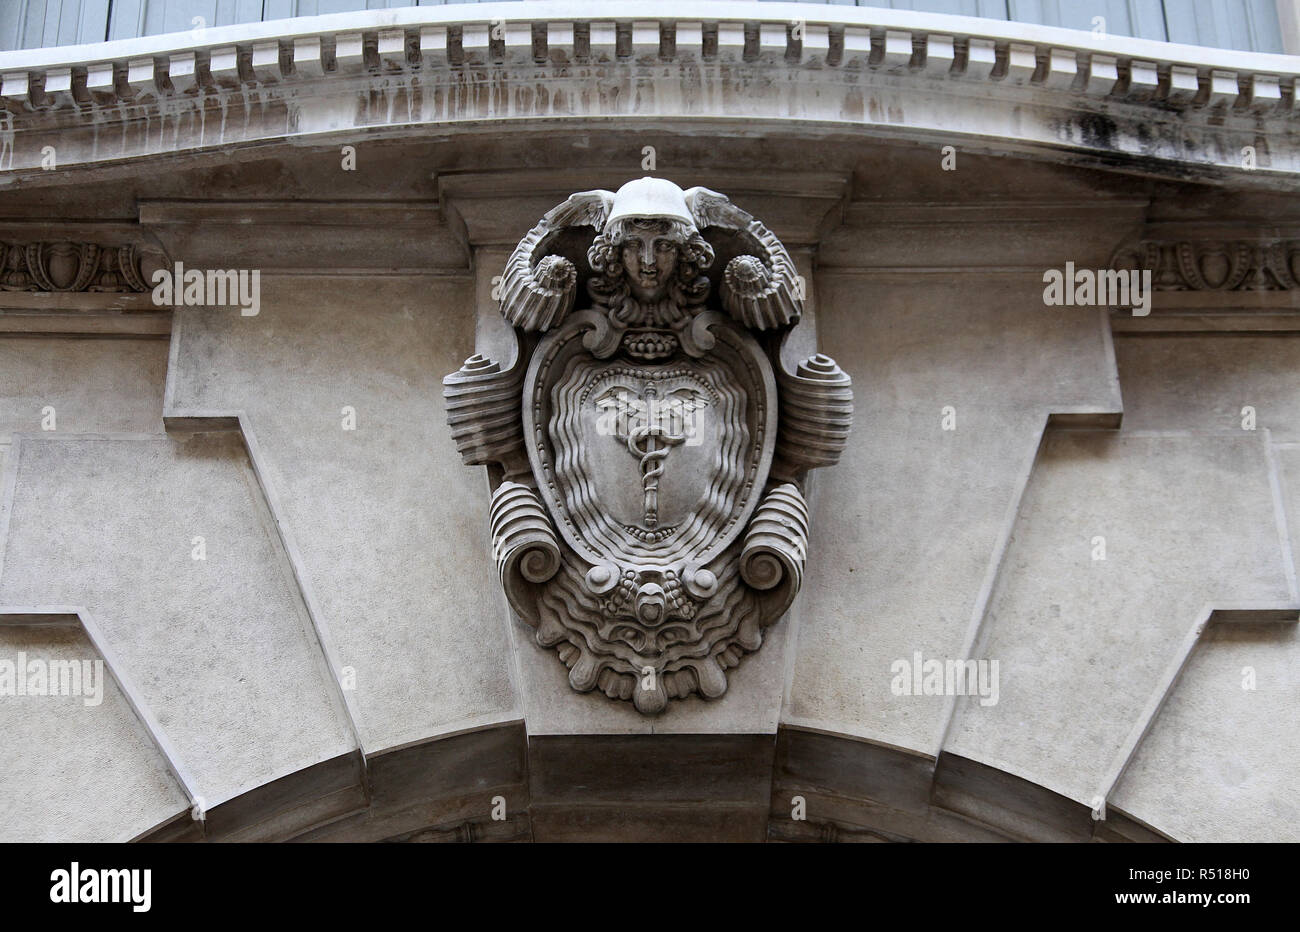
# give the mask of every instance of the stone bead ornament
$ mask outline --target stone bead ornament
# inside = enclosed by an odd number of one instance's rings
[[[684,190],[667,180],[642,177],[618,190],[575,193],[523,237],[505,266],[499,310],[512,327],[515,363],[508,369],[478,353],[443,381],[449,424],[465,464],[495,467],[489,520],[495,564],[509,603],[543,647],[554,648],[577,692],[598,690],[647,714],[662,713],[671,699],[720,698],[744,655],[760,649],[764,630],[781,619],[799,590],[806,566],[809,518],[802,490],[808,469],[835,464],[845,447],[852,420],[852,381],[828,356],[814,355],[789,372],[781,364],[781,345],[802,314],[802,290],[792,259],[773,233],[722,195],[701,187]]]

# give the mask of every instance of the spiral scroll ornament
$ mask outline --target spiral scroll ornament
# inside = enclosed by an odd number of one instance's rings
[[[845,449],[852,424],[853,395],[851,378],[828,356],[817,354],[802,361],[793,374],[779,370],[781,418],[776,450],[778,465],[774,471],[786,479],[800,476],[810,469],[834,465]]]
[[[475,353],[468,358],[459,370],[444,378],[444,402],[453,440],[466,465],[481,465],[510,459],[519,452],[522,442],[522,431],[518,399],[524,372],[518,367],[504,371],[496,361]]]
[[[511,325],[526,331],[542,332],[559,325],[573,307],[577,280],[576,268],[570,260],[558,255],[544,255],[533,264],[533,254],[539,243],[549,231],[549,224],[544,220],[520,242],[508,261],[499,288],[499,298],[502,314]]]
[[[745,255],[733,258],[725,269],[722,295],[724,307],[731,316],[749,328],[760,330],[771,330],[790,326],[801,318],[802,309],[798,281],[793,265],[787,259],[770,268],[756,256]]]
[[[527,584],[541,584],[552,578],[560,568],[561,558],[559,543],[541,502],[534,490],[520,483],[503,482],[494,493],[490,507],[490,525],[494,558],[502,584],[512,605],[521,616],[536,623],[536,612]]]
[[[802,585],[803,569],[807,554],[808,520],[807,506],[797,486],[788,482],[773,488],[762,501],[746,533],[740,557],[740,574],[748,585],[761,591],[771,590],[783,584],[796,590]]]

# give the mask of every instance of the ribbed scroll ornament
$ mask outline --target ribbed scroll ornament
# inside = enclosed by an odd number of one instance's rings
[[[760,504],[746,532],[740,558],[740,574],[748,585],[761,591],[770,590],[784,583],[795,591],[800,587],[807,552],[808,514],[806,503],[795,484],[787,483],[772,488]]]
[[[443,381],[446,412],[453,440],[466,465],[481,465],[506,459],[518,449],[523,441],[519,401],[524,371],[518,366],[503,372],[497,362],[476,353],[469,357],[458,371],[445,377]]]
[[[791,325],[800,319],[802,311],[797,274],[788,253],[783,248],[770,251],[770,266],[757,256],[749,255],[736,256],[727,264],[722,281],[721,295],[724,307],[731,316],[745,326],[759,331],[780,329]]]
[[[506,481],[496,488],[490,506],[490,525],[494,559],[504,589],[511,604],[519,614],[535,625],[537,621],[534,593],[530,593],[528,584],[541,584],[552,578],[560,568],[561,558],[559,543],[541,502],[534,490],[522,484]]]
[[[776,457],[797,474],[815,468],[836,464],[845,448],[852,424],[853,395],[851,378],[828,356],[816,354],[800,362],[795,373],[789,373],[779,366],[777,375],[780,392],[780,428],[776,446]]]
[[[546,255],[533,264],[531,257],[538,242],[550,229],[544,222],[531,232],[519,244],[509,259],[500,286],[500,306],[503,315],[511,325],[532,332],[544,332],[560,324],[573,306],[577,280],[576,268],[572,262],[560,255]]]

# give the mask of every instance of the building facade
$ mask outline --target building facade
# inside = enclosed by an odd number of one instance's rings
[[[1300,841],[1300,636],[1300,169],[1297,22],[1293,3],[936,4],[952,12],[734,0],[604,3],[558,0],[358,9],[363,3],[7,3],[0,56],[0,727],[0,837],[6,840]],[[457,371],[489,383],[542,438],[549,420],[518,413],[536,378],[510,368],[549,346],[562,321],[602,308],[599,259],[649,270],[609,235],[621,188],[647,176],[632,220],[676,219],[675,263],[696,234],[710,246],[690,316],[744,319],[766,355],[741,382],[763,480],[786,476],[804,507],[767,515],[797,546],[801,586],[718,666],[697,667],[664,702],[638,702],[637,668],[585,675],[583,645],[544,644],[510,581],[494,507],[512,487],[546,502],[530,519],[562,536],[566,495],[544,496],[552,461],[483,456],[497,421],[467,429]],[[636,506],[651,511],[648,454],[664,453],[663,507],[687,445],[653,444],[624,416],[607,469],[638,469]],[[715,388],[685,316],[678,376]],[[637,578],[633,600],[651,628],[673,588]],[[852,412],[798,393],[820,373],[852,396]],[[679,581],[704,606],[718,583],[695,562]],[[756,506],[730,531],[724,507],[702,540],[742,539]],[[634,341],[637,379],[655,371],[657,347]]]

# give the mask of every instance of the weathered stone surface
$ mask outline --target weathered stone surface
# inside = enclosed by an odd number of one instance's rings
[[[989,611],[986,634],[975,656],[1000,663],[1000,697],[994,705],[975,698],[962,699],[946,750],[1025,778],[1087,806],[1106,797],[1129,738],[1152,713],[1152,697],[1164,692],[1163,677],[1207,606],[1228,610],[1260,603],[1286,604],[1292,598],[1281,549],[1264,434],[1237,431],[1158,434],[1061,430],[1049,432],[1029,486]],[[1125,809],[1148,824],[1162,825],[1159,813]]]
[[[941,278],[923,278],[924,298],[915,283],[891,277],[826,273],[818,277],[820,343],[839,353],[861,399],[858,425],[844,460],[855,465],[817,475],[812,493],[811,552],[837,555],[811,568],[783,723],[852,735],[934,756],[948,720],[943,696],[893,696],[891,664],[920,650],[925,657],[960,658],[974,617],[982,611],[982,588],[1001,559],[1000,540],[1031,465],[1050,411],[1119,411],[1104,322],[1095,309],[1043,307],[1040,279],[966,276],[964,285]],[[949,413],[955,430],[943,429]]]
[[[1107,159],[1174,171],[1267,172],[1284,184],[1300,164],[1290,145],[1260,145],[1260,165],[1242,166],[1241,148],[1289,131],[1295,65],[1286,56],[1167,45],[1115,35],[900,10],[858,9],[840,4],[792,5],[659,1],[619,23],[582,4],[557,4],[535,21],[524,6],[499,40],[491,38],[496,22],[458,4],[349,13],[303,35],[296,20],[207,29],[200,44],[188,33],[130,39],[93,51],[58,49],[0,53],[0,95],[18,130],[6,153],[9,170],[39,174],[43,145],[54,139],[66,165],[82,164],[405,127],[472,129],[477,124],[629,119],[699,124],[722,122],[814,135],[847,132],[958,139],[973,148],[1005,145],[1062,159]],[[1162,87],[1160,71],[1175,68],[1207,86],[1204,94]],[[1101,107],[1077,93],[1064,60],[1088,58],[1085,90]],[[86,122],[61,119],[68,110],[84,106],[96,115]],[[746,23],[759,22],[756,49],[747,44]],[[782,26],[795,20],[809,27],[804,39]],[[334,68],[323,68],[322,50],[333,45]],[[1036,81],[1038,61],[1051,62],[1052,73]],[[955,55],[956,35],[963,37],[965,55]],[[828,41],[831,28],[842,38],[835,48]],[[654,51],[658,31],[667,41]]]
[[[169,417],[242,412],[257,439],[266,480],[278,496],[281,518],[293,537],[307,595],[326,626],[338,664],[354,669],[357,724],[367,753],[517,716],[504,631],[507,621],[487,595],[495,586],[488,559],[486,491],[481,480],[461,469],[441,411],[438,374],[454,366],[468,340],[473,317],[450,310],[470,301],[461,279],[396,278],[384,280],[266,278],[260,315],[242,318],[238,310],[193,308],[177,311]],[[355,430],[344,429],[348,408],[355,412]]]
[[[177,439],[161,435],[24,435],[11,449],[13,501],[0,576],[0,606],[70,605],[87,607],[194,779],[206,806],[213,806],[274,779],[349,750],[352,743],[342,712],[337,708],[293,582],[284,572],[283,558],[238,436],[227,432]],[[79,716],[51,740],[82,741],[93,724]],[[153,827],[147,820],[132,827],[138,832]],[[192,557],[200,545],[204,559]]]
[[[631,836],[649,840],[696,840],[760,841],[764,838],[768,812],[773,745],[770,735],[632,735],[624,736],[542,736],[529,741],[530,793],[535,840],[611,840]]]
[[[50,696],[5,696],[0,699],[0,725],[6,736],[7,751],[0,772],[0,840],[7,842],[82,842],[125,841],[189,808],[189,801],[168,770],[167,763],[120,692],[110,673],[105,669],[98,704],[86,705],[95,698],[76,695]],[[75,628],[13,625],[0,621],[0,659],[15,663],[19,655],[45,663],[102,661],[89,640]]]
[[[1293,764],[1300,752],[1297,730],[1288,724],[1293,721],[1300,648],[1300,635],[1295,624],[1219,624],[1202,640],[1113,795],[1113,805],[1182,841],[1294,842],[1300,839],[1300,810],[1295,802],[1296,780]]]
[[[0,338],[0,443],[7,441],[11,432],[41,432],[45,407],[54,408],[54,427],[61,432],[162,432],[162,398],[167,366],[167,345],[165,340],[71,340],[55,338]]]
[[[1242,430],[1245,406],[1253,408],[1256,428],[1269,430],[1275,442],[1300,442],[1300,380],[1294,376],[1300,368],[1300,335],[1176,335],[1128,336],[1116,340],[1115,351],[1125,395],[1125,428],[1137,429]]]

